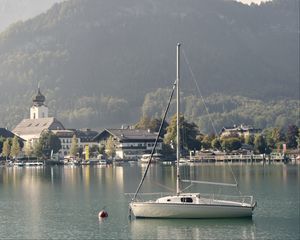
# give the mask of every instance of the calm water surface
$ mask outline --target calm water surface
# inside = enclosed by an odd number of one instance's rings
[[[296,239],[300,239],[299,218],[299,185],[300,180],[299,165],[231,165],[240,186],[242,193],[246,195],[254,195],[259,204],[252,219],[196,220],[156,220],[128,218],[128,207],[129,197],[123,194],[135,191],[145,167],[137,164],[128,164],[121,166],[97,167],[78,167],[60,166],[37,168],[10,168],[0,167],[0,239]],[[181,166],[181,173],[184,178],[230,182],[234,181],[228,166],[224,165],[203,165]],[[145,192],[162,192],[175,187],[175,165],[152,165],[143,190]],[[234,193],[235,189],[219,189],[201,185],[192,187],[190,191],[199,191],[223,193]],[[105,207],[110,217],[103,220],[98,221],[98,212]]]

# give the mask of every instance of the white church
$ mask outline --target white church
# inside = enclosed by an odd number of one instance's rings
[[[45,104],[45,96],[41,92],[39,86],[37,94],[33,99],[33,104],[30,109],[30,119],[24,119],[14,128],[12,132],[25,140],[30,142],[34,145],[34,142],[38,141],[42,132],[48,130],[63,130],[65,129],[61,122],[59,122],[56,118],[48,116],[48,108]]]

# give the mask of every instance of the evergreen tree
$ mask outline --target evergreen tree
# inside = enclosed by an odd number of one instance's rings
[[[245,139],[245,144],[247,144],[253,146],[254,146],[254,135],[250,134],[246,136]]]
[[[113,157],[115,156],[116,150],[115,143],[112,136],[110,136],[107,140],[106,142],[105,149],[107,155],[112,158]]]
[[[144,115],[145,116],[142,116],[138,123],[135,126],[136,129],[150,129],[151,127],[151,120],[148,116]]]
[[[295,125],[289,125],[286,133],[286,139],[287,147],[290,148],[297,148],[297,142],[298,132],[299,128]]]
[[[6,157],[6,161],[7,159],[10,155],[10,151],[11,147],[10,146],[9,140],[8,138],[4,141],[2,151],[2,156]]]
[[[221,144],[223,149],[230,152],[234,150],[238,150],[241,147],[242,143],[240,139],[235,137],[227,137],[229,138],[224,138],[221,140]]]
[[[35,153],[37,157],[42,157],[49,158],[52,150],[53,150],[53,153],[57,153],[61,148],[61,144],[60,140],[55,134],[50,131],[46,131],[41,134],[41,135],[38,142],[34,144],[34,153]]]
[[[28,141],[26,141],[24,148],[24,152],[25,154],[28,158],[29,160],[29,158],[33,152],[32,146],[30,142]]]
[[[20,152],[20,145],[18,139],[19,138],[15,135],[12,142],[11,152],[11,156],[15,158],[16,159]]]
[[[222,148],[220,139],[217,137],[212,140],[211,145],[214,149],[221,150]]]
[[[254,147],[256,151],[257,152],[262,154],[263,153],[267,153],[268,151],[268,147],[265,139],[263,135],[262,134],[259,134],[255,135],[254,143]]]
[[[76,156],[78,152],[78,143],[76,135],[74,134],[72,138],[72,140],[70,150],[70,155],[74,157],[76,157]]]
[[[5,140],[5,138],[1,136],[0,137],[0,153],[2,153],[3,144]]]
[[[180,120],[179,125],[181,137],[181,149],[192,150],[196,149],[200,149],[200,142],[196,139],[199,134],[198,126],[194,123],[192,123],[185,121],[184,116],[180,114]],[[174,148],[175,147],[177,139],[177,118],[176,113],[172,118],[168,127],[167,128],[167,132],[164,137],[164,143],[167,144],[172,144]]]

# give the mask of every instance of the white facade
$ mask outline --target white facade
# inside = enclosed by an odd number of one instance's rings
[[[44,118],[48,118],[48,107],[44,106],[46,105],[37,106],[33,105],[30,109],[30,119],[37,119]]]
[[[154,142],[128,142],[124,143],[119,143],[116,147],[116,159],[137,159],[141,158],[144,153],[145,155],[145,152],[151,152],[154,145]],[[162,142],[158,142],[156,148],[157,152],[158,151],[162,150]]]

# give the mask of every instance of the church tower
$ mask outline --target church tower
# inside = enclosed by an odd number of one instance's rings
[[[33,104],[31,108],[30,109],[30,119],[37,119],[44,118],[48,118],[48,107],[44,104],[45,100],[45,96],[41,94],[40,89],[38,86],[38,91],[37,95],[33,98]]]

